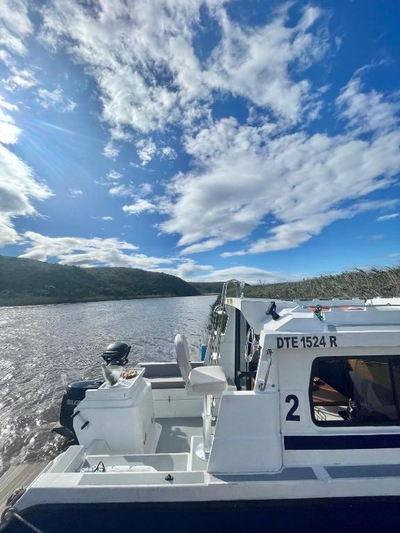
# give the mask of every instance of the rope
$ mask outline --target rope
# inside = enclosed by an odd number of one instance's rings
[[[4,520],[4,526],[5,528],[7,522],[8,522],[14,517],[20,521],[22,523],[28,528],[36,533],[44,533],[44,532],[25,519],[20,515],[17,513],[14,507],[10,507],[6,509],[5,510],[2,515],[2,519]],[[0,529],[0,532],[3,528],[3,525]]]

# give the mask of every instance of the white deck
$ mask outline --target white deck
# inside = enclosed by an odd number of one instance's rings
[[[202,437],[202,421],[201,417],[196,417],[194,418],[166,418],[158,421],[161,423],[162,429],[158,443],[156,453],[190,453],[190,446],[192,437]]]

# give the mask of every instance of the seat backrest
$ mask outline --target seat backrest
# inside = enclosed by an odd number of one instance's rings
[[[183,379],[187,388],[188,392],[191,392],[191,387],[189,379],[189,375],[192,369],[190,364],[189,357],[189,347],[185,335],[181,334],[177,334],[175,338],[175,347],[177,356],[177,360],[181,373]]]

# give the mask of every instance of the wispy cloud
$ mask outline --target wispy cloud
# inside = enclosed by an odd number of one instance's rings
[[[25,232],[24,237],[28,246],[27,251],[19,256],[44,261],[51,257],[57,257],[60,263],[64,264],[82,266],[94,266],[98,265],[121,266],[144,269],[149,270],[164,264],[170,264],[172,260],[164,258],[150,257],[143,254],[133,253],[137,251],[138,247],[130,243],[125,242],[115,238],[106,238],[108,239],[94,238],[90,239],[74,237],[54,238],[46,236],[33,232]]]
[[[38,96],[37,100],[39,104],[43,107],[47,109],[52,109],[58,112],[63,113],[69,113],[75,110],[76,104],[65,96],[62,89],[58,86],[54,91],[50,91],[42,88],[38,89]]]
[[[0,143],[7,144],[14,144],[16,143],[21,132],[21,129],[16,126],[14,120],[10,114],[2,110],[16,111],[18,110],[17,106],[8,104],[0,95]]]
[[[128,185],[120,184],[116,184],[118,185],[113,185],[109,190],[109,194],[112,196],[120,197],[133,196],[134,194],[134,190],[132,186]]]
[[[13,219],[18,216],[32,216],[38,214],[33,202],[44,200],[53,195],[50,189],[44,184],[35,179],[32,169],[21,159],[7,148],[4,144],[16,144],[21,130],[14,124],[14,120],[10,113],[19,110],[15,105],[7,103],[4,99],[0,98],[0,224],[0,247],[20,241],[20,237],[14,228]]]
[[[114,160],[118,157],[120,150],[111,142],[110,142],[106,144],[103,151],[103,155],[108,158]]]
[[[83,191],[80,189],[71,189],[70,192],[70,196],[73,197],[78,197],[83,195]]]
[[[198,282],[206,281],[213,282],[220,282],[229,279],[239,279],[251,284],[266,283],[277,283],[287,281],[301,281],[305,276],[285,274],[277,271],[271,271],[261,268],[238,265],[222,269],[215,268],[211,265],[202,265],[190,259],[184,259],[182,262],[173,268],[163,268],[162,271],[179,277],[187,281]]]
[[[28,2],[25,0],[2,0],[2,7],[0,11],[0,45],[8,50],[8,51],[22,56],[26,54],[27,50],[24,40],[32,34],[33,30],[33,25],[29,17],[28,8]]]
[[[114,181],[115,180],[120,180],[123,176],[122,174],[114,170],[112,170],[107,174],[107,178]]]
[[[161,149],[161,158],[163,159],[175,160],[178,156],[176,152],[173,148],[169,147],[165,147]]]
[[[125,213],[132,215],[138,215],[145,212],[150,213],[154,212],[156,210],[156,206],[151,202],[145,199],[139,198],[134,203],[130,205],[126,205],[122,208]]]
[[[38,81],[34,73],[30,70],[25,68],[21,69],[13,61],[9,68],[10,74],[2,83],[3,87],[9,92],[13,92],[20,89],[25,90],[38,85]]]
[[[137,153],[139,158],[142,162],[142,166],[146,165],[152,160],[155,153],[157,149],[155,144],[150,140],[141,140],[136,143],[137,149],[138,147]]]
[[[32,170],[18,157],[0,143],[0,174],[2,177],[0,184],[0,245],[12,244],[19,241],[20,237],[15,230],[12,222],[15,216],[32,216],[38,213],[32,202],[48,199],[52,194],[49,188],[45,185],[35,180]]]
[[[151,4],[144,0],[140,0],[127,7],[122,1],[104,2],[96,13],[75,2],[55,0],[41,10],[44,21],[40,39],[52,48],[62,47],[65,43],[69,52],[76,60],[87,65],[99,88],[103,106],[102,117],[110,126],[114,138],[128,127],[143,133],[162,130],[170,124],[185,124],[190,127],[201,117],[206,118],[213,93],[217,91],[241,96],[271,112],[275,117],[291,122],[297,122],[302,114],[303,106],[309,103],[311,85],[305,73],[308,67],[323,57],[327,47],[326,38],[316,27],[322,17],[320,9],[309,7],[295,26],[287,24],[287,13],[283,9],[266,25],[253,28],[238,24],[230,20],[222,0],[178,0],[172,4],[166,0]],[[209,18],[220,28],[220,40],[205,60],[201,61],[194,48],[193,40],[200,23],[200,11],[205,8]],[[140,31],[126,31],[133,27],[140,27]],[[296,73],[296,82],[292,73]]]
[[[395,207],[396,203],[358,202],[372,192],[387,188],[394,183],[394,177],[400,170],[400,155],[397,148],[400,141],[400,132],[395,128],[369,140],[358,138],[355,134],[339,135],[295,133],[271,137],[269,126],[256,127],[238,124],[235,119],[224,119],[200,131],[196,136],[187,138],[186,151],[196,159],[199,170],[185,174],[178,174],[169,187],[170,202],[163,205],[170,218],[159,226],[163,232],[181,234],[179,245],[183,247],[182,253],[190,253],[212,249],[225,243],[250,237],[255,229],[264,225],[266,219],[271,221],[266,227],[265,237],[254,241],[247,248],[225,253],[224,257],[294,248],[305,242],[336,220],[351,218],[366,210]]]
[[[353,130],[357,133],[373,132],[382,133],[386,131],[390,131],[397,127],[399,120],[398,114],[400,110],[400,105],[399,96],[390,98],[374,90],[368,91],[363,91],[362,83],[359,78],[353,78],[343,89],[340,95],[335,101],[340,111],[341,118],[347,121],[348,128]]]
[[[285,10],[268,24],[254,28],[242,27],[229,21],[224,11],[220,11],[220,22],[223,35],[219,46],[214,50],[209,62],[209,68],[205,75],[208,84],[215,88],[243,96],[256,105],[271,111],[274,116],[290,123],[297,123],[302,115],[304,105],[308,102],[311,85],[306,76],[296,82],[290,72],[296,71],[299,75],[326,53],[326,40],[317,33],[312,32],[313,27],[321,16],[321,10],[310,7],[304,11],[304,15],[295,26],[290,27],[286,25],[287,14]]]
[[[384,215],[377,218],[377,221],[385,221],[390,220],[396,218],[400,215],[400,213],[392,213],[394,214]]]

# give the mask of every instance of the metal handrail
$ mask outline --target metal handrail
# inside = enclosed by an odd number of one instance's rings
[[[219,305],[217,305],[213,311],[213,315],[216,316],[216,320],[212,322],[211,326],[212,330],[209,336],[206,352],[205,362],[209,365],[218,364],[220,356],[220,347],[223,335],[224,318],[227,314],[226,309],[226,302],[229,285],[233,283],[236,289],[236,297],[243,297],[243,293],[244,283],[232,278],[223,284],[221,292],[221,301]]]
[[[269,355],[269,360],[268,365],[265,376],[263,382],[259,383],[258,388],[261,392],[265,391],[267,384],[271,368],[272,364],[272,356],[273,352],[272,349],[267,349],[267,355]]]

